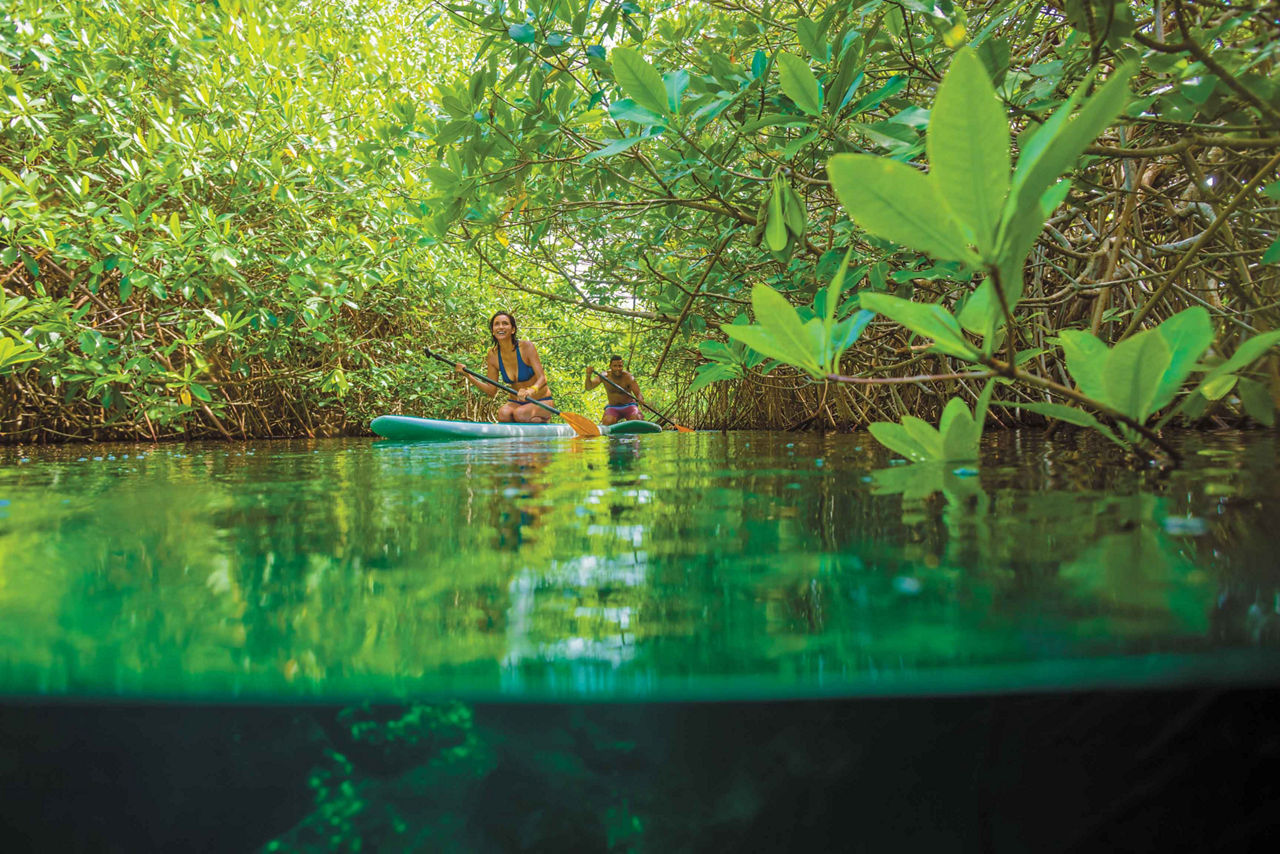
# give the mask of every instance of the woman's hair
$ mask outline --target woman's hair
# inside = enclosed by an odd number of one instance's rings
[[[491,317],[488,325],[491,332],[491,338],[496,349],[499,346],[496,338],[492,333],[492,327],[495,320],[500,316],[505,316],[511,324],[512,330],[512,335],[511,335],[513,346],[518,349],[519,344],[517,323],[514,317],[510,312],[504,311],[498,311]]]

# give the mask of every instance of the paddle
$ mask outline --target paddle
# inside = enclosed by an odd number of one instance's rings
[[[574,430],[578,437],[597,437],[601,435],[599,427],[594,421],[579,414],[562,411],[530,398],[528,402],[563,418]],[[463,370],[468,374],[485,383],[492,385],[514,397],[518,396],[516,390],[512,388],[469,369],[464,366]],[[454,368],[458,362],[428,349],[427,354],[431,357]]]
[[[611,380],[606,376],[598,371],[593,371],[596,376],[614,388],[630,397],[641,406],[648,410],[673,427],[679,432],[694,432],[692,428],[678,424],[652,407],[642,401],[637,400],[631,392]]]

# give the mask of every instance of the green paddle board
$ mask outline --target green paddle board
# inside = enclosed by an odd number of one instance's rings
[[[521,437],[541,438],[572,437],[577,434],[570,425],[559,423],[533,424],[505,422],[492,423],[431,419],[392,415],[384,415],[374,419],[371,424],[372,431],[383,438],[398,440],[462,440]],[[654,433],[663,431],[659,424],[641,420],[633,420],[600,427],[601,433],[608,436]]]

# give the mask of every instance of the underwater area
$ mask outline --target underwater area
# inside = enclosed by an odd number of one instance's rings
[[[1280,682],[1280,568],[1273,541],[1280,514],[1280,439],[1271,431],[1177,436],[1180,468],[1139,467],[1089,435],[1011,430],[984,438],[983,467],[901,463],[864,434],[698,433],[605,438],[409,443],[362,440],[0,447],[0,817],[19,849],[154,850],[198,840],[201,850],[790,850],[798,848],[1014,850],[1251,841],[1280,806],[1274,709]]]

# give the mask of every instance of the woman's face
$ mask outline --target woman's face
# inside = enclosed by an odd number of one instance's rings
[[[512,330],[512,324],[510,319],[505,315],[499,315],[493,319],[491,326],[491,331],[494,337],[500,340],[504,340],[510,337]]]

